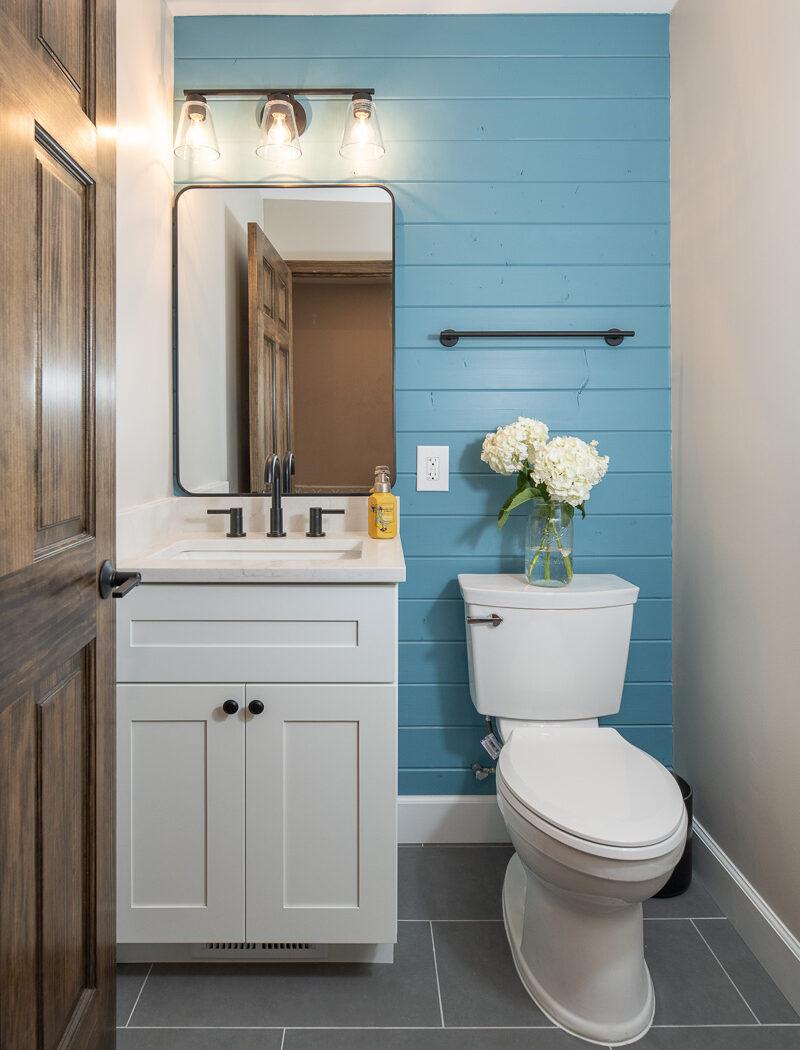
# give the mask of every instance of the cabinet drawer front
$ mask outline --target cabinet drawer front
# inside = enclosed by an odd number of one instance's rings
[[[397,590],[394,585],[150,585],[140,586],[119,605],[117,624],[117,660],[119,681],[180,682],[257,681],[282,682],[392,682],[396,680]]]
[[[176,942],[243,939],[244,929],[244,807],[245,688],[241,685],[119,685],[117,705],[118,752],[117,797],[118,851],[118,939],[120,943]],[[222,705],[227,701],[238,703],[238,711],[226,715]]]

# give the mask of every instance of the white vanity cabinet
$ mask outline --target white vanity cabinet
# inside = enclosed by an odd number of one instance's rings
[[[388,943],[396,940],[397,590],[395,585],[141,585],[118,609],[118,939],[121,944],[192,944],[206,942],[310,942],[348,944]]]

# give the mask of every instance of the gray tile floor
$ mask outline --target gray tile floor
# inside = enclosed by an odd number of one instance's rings
[[[524,993],[513,967],[500,916],[500,889],[510,850],[504,847],[403,847],[399,851],[399,936],[394,965],[121,965],[118,978],[118,1050],[495,1050],[580,1050],[588,1045],[554,1028]],[[697,880],[683,897],[646,903],[645,948],[656,990],[657,1011],[653,1030],[637,1045],[642,1050],[800,1050],[800,1020]]]

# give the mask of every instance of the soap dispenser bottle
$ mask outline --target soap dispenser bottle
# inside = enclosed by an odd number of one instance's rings
[[[383,465],[375,467],[375,478],[374,485],[368,500],[368,533],[372,539],[395,538],[398,530],[398,514],[397,497],[391,494],[390,471],[388,466]]]

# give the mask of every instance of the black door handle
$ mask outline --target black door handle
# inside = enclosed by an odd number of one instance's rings
[[[248,709],[252,715],[259,715],[264,712],[265,707],[264,703],[258,699],[253,699],[248,705]]]
[[[115,570],[111,561],[107,560],[101,566],[98,582],[99,593],[102,599],[115,598],[122,598],[141,583],[141,573],[137,571],[127,572],[119,572]]]
[[[237,713],[239,709],[239,705],[237,701],[233,699],[227,699],[222,705],[223,711],[228,715],[233,715]]]

